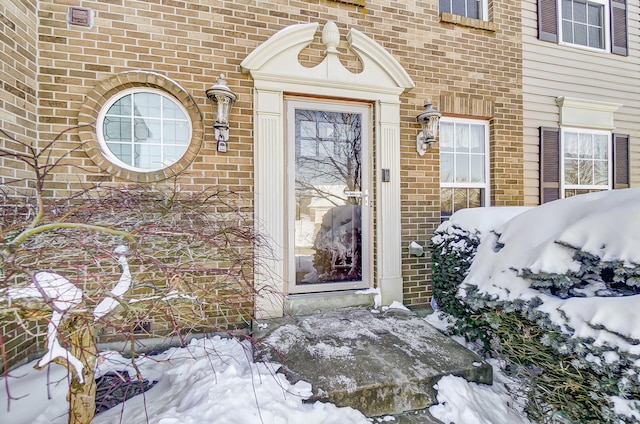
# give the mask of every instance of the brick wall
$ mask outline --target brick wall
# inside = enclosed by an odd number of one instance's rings
[[[415,137],[419,129],[414,118],[422,111],[424,100],[429,97],[445,115],[490,119],[492,205],[517,205],[523,203],[520,3],[516,0],[495,0],[491,2],[489,23],[438,14],[436,0],[417,3],[376,0],[366,0],[366,7],[324,0],[298,1],[283,0],[265,1],[136,1],[130,0],[82,1],[81,6],[95,10],[94,26],[90,28],[66,25],[68,2],[44,0],[38,2],[40,19],[38,32],[39,70],[36,83],[35,66],[31,66],[31,77],[20,75],[23,80],[9,79],[26,93],[23,104],[30,100],[30,110],[19,126],[22,136],[34,136],[33,115],[37,86],[38,106],[38,131],[43,142],[51,140],[60,132],[79,123],[80,112],[101,82],[127,71],[141,70],[155,72],[175,82],[189,94],[205,120],[200,152],[180,180],[185,189],[199,190],[210,184],[238,192],[251,199],[253,183],[253,141],[252,79],[239,71],[241,60],[281,28],[296,23],[336,21],[344,39],[348,28],[356,28],[386,48],[403,66],[416,84],[415,88],[401,96],[401,122],[402,234],[403,246],[414,240],[426,245],[439,220],[439,155],[437,149],[431,149],[422,157],[415,152]],[[212,129],[213,115],[204,93],[221,72],[225,72],[230,87],[239,97],[232,110],[228,153],[217,153]],[[104,172],[88,154],[79,149],[68,160],[68,165],[82,165],[84,172],[69,172],[69,167],[53,177],[60,196],[67,189],[101,180],[107,183],[128,183],[114,175]],[[430,294],[428,257],[409,257],[406,249],[402,252],[406,304],[416,306],[428,304]],[[309,65],[321,61],[318,35],[314,45],[302,52],[301,59]],[[79,146],[80,136],[72,132],[58,143],[59,154]],[[349,57],[347,65],[356,71],[359,65],[354,55],[345,51],[345,42],[338,48]],[[35,16],[23,13],[9,20],[33,22]],[[5,100],[10,90],[4,88],[3,105],[16,103],[18,96]],[[5,41],[2,48],[12,50],[18,47]],[[33,45],[26,44],[24,53],[35,52]]]
[[[37,126],[36,121],[37,99],[36,83],[37,73],[37,20],[36,1],[30,0],[0,2],[0,129],[8,134],[10,138],[20,143],[12,142],[6,137],[0,137],[0,148],[12,151],[25,152],[25,146],[32,146],[37,141]],[[15,194],[14,187],[21,194],[25,193],[26,181],[15,181],[30,176],[23,163],[14,159],[0,156],[0,218],[3,223],[5,214],[23,213],[20,209],[6,201],[2,194]],[[0,318],[0,332],[5,353],[8,358],[27,358],[36,352],[35,340],[20,329],[16,329],[15,325]],[[30,329],[36,335],[42,328],[33,323]],[[0,368],[4,361],[0,356]]]

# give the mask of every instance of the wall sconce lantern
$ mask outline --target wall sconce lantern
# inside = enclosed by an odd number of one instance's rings
[[[435,143],[438,131],[441,114],[440,112],[432,108],[432,104],[430,99],[427,99],[425,103],[425,110],[417,116],[416,120],[422,126],[422,131],[416,136],[416,149],[419,155],[423,156],[428,148],[430,148],[433,143]]]
[[[227,142],[229,138],[229,116],[231,107],[237,97],[226,84],[225,75],[221,73],[217,82],[206,91],[206,95],[210,99],[215,117],[214,128],[214,132],[217,143],[217,150],[220,152],[226,152],[227,148]]]

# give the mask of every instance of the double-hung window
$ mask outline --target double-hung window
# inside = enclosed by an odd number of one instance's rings
[[[487,206],[489,197],[489,127],[486,121],[453,118],[442,118],[440,124],[440,151],[441,219],[443,222],[456,211],[465,208]]]
[[[627,0],[538,0],[538,39],[555,42],[568,45],[604,51],[610,51],[615,54],[628,55],[627,14]]]
[[[487,14],[487,0],[439,0],[439,11],[440,13],[444,12],[475,19],[486,20]]]
[[[593,130],[582,128],[555,128],[541,127],[540,132],[540,204],[555,200],[591,192],[629,187],[629,135],[612,133],[605,130]]]
[[[561,42],[572,44],[598,49],[608,49],[608,43],[607,29],[609,16],[605,12],[606,0],[587,1],[585,0],[562,0],[560,4],[561,11],[560,15],[561,23],[560,27],[561,33]]]
[[[611,150],[611,132],[578,129],[562,128],[561,133],[561,142],[562,158],[561,164],[563,179],[563,197],[567,197],[597,191],[609,190],[611,186],[611,170],[610,166]]]

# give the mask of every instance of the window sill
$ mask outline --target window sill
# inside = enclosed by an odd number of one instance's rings
[[[341,3],[350,4],[362,7],[365,7],[366,5],[366,0],[333,0],[334,2]]]
[[[497,29],[497,25],[492,22],[476,19],[466,17],[445,12],[441,12],[440,15],[440,22],[452,23],[452,24],[495,32]]]

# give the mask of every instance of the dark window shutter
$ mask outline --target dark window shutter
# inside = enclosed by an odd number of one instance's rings
[[[540,204],[559,199],[561,197],[560,188],[560,130],[557,128],[552,128],[540,127]]]
[[[557,0],[538,0],[538,38],[541,40],[556,42],[558,41],[558,32],[557,25],[558,19]]]
[[[611,0],[611,33],[612,53],[628,56],[628,45],[627,22],[627,7],[626,0]]]
[[[630,187],[629,146],[629,135],[617,134],[613,134],[613,188],[617,189],[620,188],[626,188]]]

